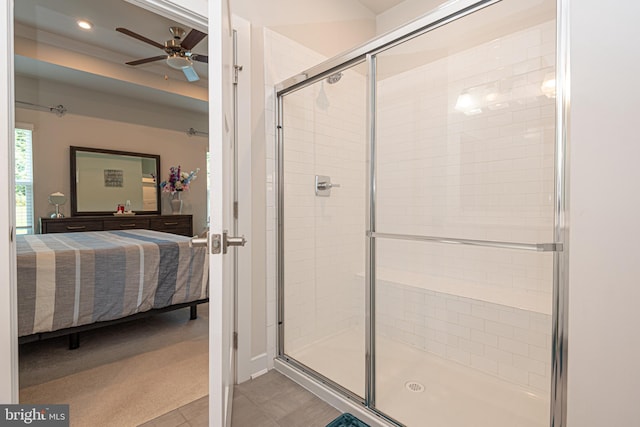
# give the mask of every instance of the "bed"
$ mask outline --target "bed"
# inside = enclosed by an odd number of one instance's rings
[[[191,247],[189,237],[149,230],[138,230],[81,232],[17,236],[18,332],[21,343],[68,334],[70,338],[70,348],[77,348],[79,344],[78,332],[122,321],[127,321],[156,312],[191,307],[191,318],[197,317],[196,305],[208,301],[208,256],[206,247]]]

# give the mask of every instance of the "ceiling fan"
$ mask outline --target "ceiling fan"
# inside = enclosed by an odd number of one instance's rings
[[[134,66],[161,60],[165,60],[168,65],[175,69],[182,70],[186,78],[190,83],[200,79],[193,67],[193,61],[208,63],[208,56],[190,52],[207,34],[194,29],[193,28],[185,38],[186,31],[180,27],[170,27],[169,30],[173,37],[172,39],[165,41],[164,45],[154,41],[125,28],[117,27],[116,31],[124,34],[164,50],[167,54],[126,62],[127,65]]]

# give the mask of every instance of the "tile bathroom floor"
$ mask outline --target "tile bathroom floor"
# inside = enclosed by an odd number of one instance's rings
[[[232,427],[324,427],[341,413],[305,389],[274,370],[257,378],[235,386],[233,402]],[[140,426],[142,427],[208,427],[208,395],[197,400],[165,414]]]

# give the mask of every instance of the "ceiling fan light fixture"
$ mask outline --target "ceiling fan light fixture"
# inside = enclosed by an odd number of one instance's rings
[[[84,19],[80,19],[76,21],[78,26],[83,29],[86,30],[90,30],[93,28],[93,24],[89,21]]]
[[[175,69],[181,70],[192,67],[192,63],[191,60],[186,57],[177,55],[173,55],[168,57],[166,61],[169,66]]]

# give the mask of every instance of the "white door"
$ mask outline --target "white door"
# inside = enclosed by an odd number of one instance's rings
[[[227,0],[210,0],[208,4],[209,50],[210,68],[209,77],[210,121],[209,125],[211,162],[210,229],[212,234],[222,235],[225,230],[231,230],[232,208],[231,195],[233,173],[231,152],[233,124],[232,91],[232,37]],[[232,340],[234,313],[233,290],[233,274],[231,252],[235,249],[231,249],[227,255],[211,255],[210,262],[210,399],[209,424],[216,427],[229,426],[231,422],[231,411],[234,365]],[[0,347],[0,403],[18,402],[16,316],[15,267],[10,260],[15,259],[11,240],[13,219],[13,204],[11,192],[5,192],[4,210],[0,217],[0,269],[2,281],[13,286],[0,286],[0,342],[9,343]],[[13,0],[0,0],[0,27],[7,29],[3,37],[7,48],[0,58],[0,87],[12,87],[13,62],[12,25]],[[0,163],[9,164],[9,149],[13,140],[13,91],[0,95]],[[130,2],[169,16],[191,17],[188,5],[196,3],[183,0],[166,1],[158,3],[147,0],[129,0]]]
[[[233,36],[227,0],[209,2],[209,108],[210,196],[210,230],[211,236],[210,249],[217,247],[213,242],[217,236],[223,236],[226,230],[233,230],[233,144],[234,114],[232,93],[233,83]],[[233,253],[236,249],[230,248],[225,255],[223,247],[220,254],[212,254],[210,260],[210,337],[209,341],[210,385],[209,425],[216,427],[230,426],[234,376],[234,349],[232,342],[234,324]]]

